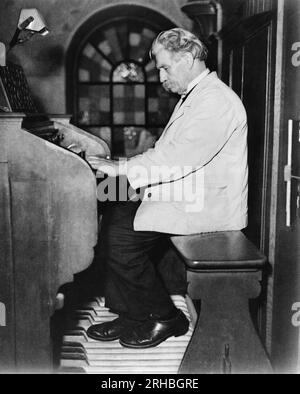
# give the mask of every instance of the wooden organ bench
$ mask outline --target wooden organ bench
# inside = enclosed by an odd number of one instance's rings
[[[266,258],[245,236],[241,231],[227,231],[225,232],[206,233],[188,236],[175,236],[170,239],[186,264],[189,286],[188,291],[191,299],[201,299],[201,311],[191,340],[181,364],[179,373],[189,374],[196,373],[272,373],[270,363],[253,324],[249,310],[249,299],[258,297],[261,289],[260,283],[263,271],[266,265]]]

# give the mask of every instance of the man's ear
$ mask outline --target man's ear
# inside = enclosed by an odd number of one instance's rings
[[[192,68],[194,62],[194,58],[192,54],[192,53],[189,52],[185,52],[184,55],[183,55],[186,62],[189,68]]]

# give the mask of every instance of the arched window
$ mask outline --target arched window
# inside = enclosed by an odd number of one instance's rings
[[[85,130],[106,140],[110,144],[114,157],[129,156],[131,151],[139,144],[142,135],[140,130],[148,129],[156,139],[164,128],[173,109],[178,97],[165,92],[160,83],[154,61],[149,58],[149,51],[153,40],[161,29],[138,17],[122,16],[100,25],[87,35],[82,43],[77,55],[73,104],[74,123]]]

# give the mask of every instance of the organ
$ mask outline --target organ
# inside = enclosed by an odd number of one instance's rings
[[[105,157],[110,154],[109,148],[104,141],[70,124],[70,117],[63,115],[51,116],[38,113],[32,100],[24,74],[21,67],[11,64],[0,68],[0,237],[1,241],[0,252],[0,371],[49,371],[52,367],[52,341],[50,329],[50,319],[56,308],[58,291],[60,286],[73,280],[73,275],[86,269],[92,261],[97,240],[97,215],[96,182],[93,172],[88,164],[83,158],[84,154],[97,154]]]

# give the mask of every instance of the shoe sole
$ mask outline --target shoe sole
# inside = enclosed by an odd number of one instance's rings
[[[172,333],[168,335],[163,338],[161,338],[158,340],[149,344],[143,345],[134,345],[124,342],[120,339],[119,343],[124,347],[138,349],[142,349],[154,347],[158,345],[166,340],[172,336],[177,337],[184,335],[188,332],[189,328],[189,324],[186,329],[182,330],[182,332]]]

